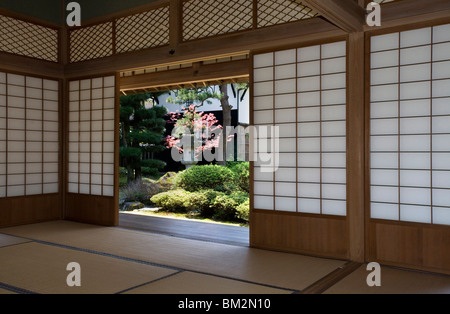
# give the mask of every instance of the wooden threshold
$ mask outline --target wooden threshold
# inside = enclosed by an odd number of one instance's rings
[[[321,279],[317,281],[305,289],[300,292],[300,294],[320,294],[324,292],[357,269],[362,265],[362,263],[350,261]]]

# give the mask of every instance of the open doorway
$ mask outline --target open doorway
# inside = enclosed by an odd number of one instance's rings
[[[121,73],[120,183],[119,204],[119,226],[193,239],[248,246],[249,240],[249,180],[248,137],[239,138],[235,131],[249,126],[249,93],[248,54],[218,58],[197,62],[155,67]],[[186,145],[186,135],[180,133],[181,128],[186,131],[187,126],[192,132],[192,155]],[[228,128],[234,136],[225,136]]]

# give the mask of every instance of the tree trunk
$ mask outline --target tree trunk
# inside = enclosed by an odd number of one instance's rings
[[[129,139],[128,135],[130,132],[130,124],[122,122],[121,124],[122,126],[122,141],[121,146],[127,148],[125,147],[129,147]],[[130,163],[129,158],[124,158],[125,168],[126,166],[127,172],[127,183],[129,184],[134,181],[134,173]]]
[[[135,175],[135,181],[141,180],[142,178],[142,168],[143,167],[139,166],[134,169]]]
[[[221,165],[225,165],[226,164],[227,154],[227,144],[226,129],[231,126],[232,121],[231,115],[231,111],[232,107],[229,102],[228,89],[228,85],[220,85],[220,90],[223,96],[222,96],[221,100],[220,100],[223,113],[223,132],[222,136],[223,154],[223,160],[218,162],[220,166]]]
[[[136,161],[135,159],[134,168],[134,181],[140,181],[142,178],[142,150],[140,156]],[[138,148],[140,148],[139,144],[133,143],[133,147]]]

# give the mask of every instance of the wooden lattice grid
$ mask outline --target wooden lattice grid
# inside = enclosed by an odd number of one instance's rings
[[[139,50],[147,48],[161,46],[169,44],[169,7],[167,6],[145,12],[128,16],[121,18],[116,21],[116,53]]]
[[[183,2],[183,39],[184,41],[208,37],[249,29],[253,26],[253,0],[232,0],[228,1],[206,0],[192,0]]]
[[[258,0],[257,3],[258,6],[257,13],[258,24],[257,27],[264,27],[273,25],[280,24],[312,18],[320,15],[312,9],[305,5],[301,1],[295,0]]]
[[[51,28],[0,15],[0,51],[11,53],[15,54],[54,62],[58,62],[58,30]]]
[[[113,54],[113,22],[107,22],[105,23],[99,24],[71,30],[70,33],[70,62],[76,62],[94,59],[108,56]]]

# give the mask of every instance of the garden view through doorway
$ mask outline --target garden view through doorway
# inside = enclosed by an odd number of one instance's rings
[[[249,122],[249,80],[237,79],[235,80],[219,81],[212,85],[191,86],[177,89],[161,88],[157,90],[133,91],[122,92],[120,99],[120,161],[119,226],[180,237],[237,245],[248,246],[249,238],[249,145],[248,136],[239,138],[239,134],[227,135],[225,130],[245,130]]]

